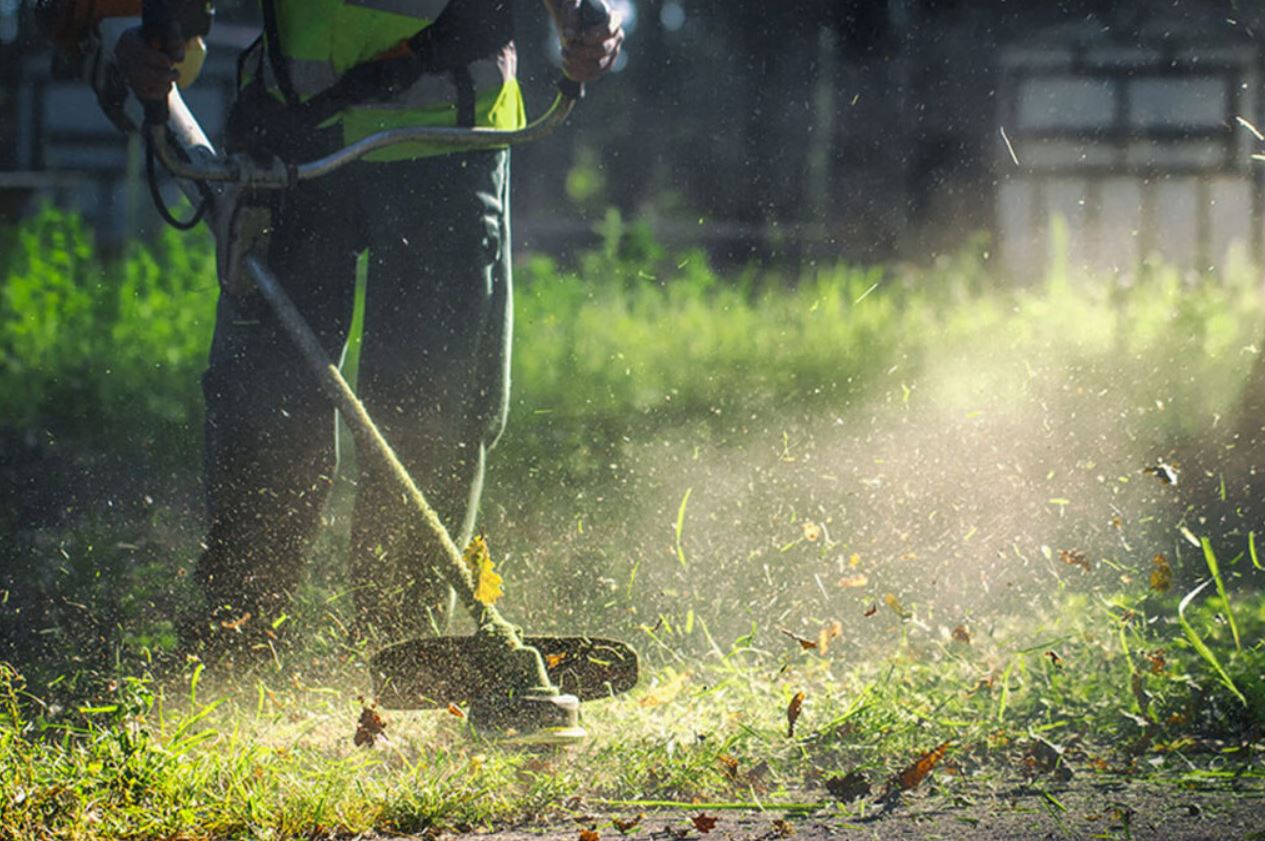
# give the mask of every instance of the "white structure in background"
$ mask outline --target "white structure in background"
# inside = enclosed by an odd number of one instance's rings
[[[1239,119],[1255,125],[1261,113],[1262,53],[1248,42],[1241,46],[1201,42],[1197,33],[1153,23],[1141,39],[1113,40],[1110,28],[1099,25],[1057,29],[1005,51],[999,99],[997,233],[1005,266],[1018,278],[1040,274],[1050,259],[1051,226],[1060,216],[1066,223],[1070,266],[1099,274],[1130,271],[1152,256],[1199,271],[1221,268],[1236,247],[1260,262],[1265,221],[1261,166],[1250,157],[1265,147]]]

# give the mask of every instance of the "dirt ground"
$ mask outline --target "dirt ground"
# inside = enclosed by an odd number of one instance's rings
[[[537,841],[542,838],[593,841],[593,836],[580,837],[582,829],[596,831],[598,839],[629,839],[767,841],[788,837],[808,841],[823,839],[872,839],[876,841],[905,841],[909,839],[969,839],[973,841],[1017,841],[1029,839],[1152,839],[1160,841],[1265,841],[1265,782],[1250,779],[1237,786],[1214,790],[1194,790],[1170,784],[1140,783],[1077,783],[1054,787],[1004,786],[967,795],[913,794],[891,808],[874,807],[863,816],[848,816],[830,807],[808,815],[775,811],[698,809],[649,812],[624,836],[611,821],[636,819],[636,809],[594,810],[571,821],[464,833],[440,833],[430,838],[447,841]],[[700,814],[717,819],[705,835],[696,828],[693,819]]]

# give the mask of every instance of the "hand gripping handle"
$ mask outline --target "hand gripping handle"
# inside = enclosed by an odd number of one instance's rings
[[[175,25],[169,9],[170,0],[142,0],[142,38],[150,46],[156,49],[164,49]],[[146,125],[164,125],[168,118],[168,108],[166,99],[158,100],[147,100],[143,102]]]
[[[586,29],[608,23],[610,18],[610,10],[606,4],[605,0],[581,0],[579,10],[581,26]],[[574,100],[582,98],[585,92],[584,83],[573,80],[564,75],[558,80],[557,87],[562,95]]]

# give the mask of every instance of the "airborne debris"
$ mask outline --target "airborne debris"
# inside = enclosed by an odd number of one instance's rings
[[[1157,462],[1154,466],[1149,466],[1143,469],[1143,472],[1154,476],[1164,484],[1169,485],[1176,485],[1178,481],[1178,471],[1171,465],[1161,460]]]
[[[806,650],[816,649],[818,646],[818,642],[798,635],[788,629],[782,628],[778,628],[779,632],[799,643],[801,649]]]
[[[792,698],[788,705],[787,711],[788,729],[787,734],[788,738],[793,738],[796,723],[801,714],[802,706],[806,696],[804,691],[798,691]]]
[[[356,747],[372,747],[378,737],[383,736],[387,725],[376,709],[376,704],[366,704],[361,697],[362,709],[353,740]]]
[[[1164,553],[1157,553],[1152,560],[1153,568],[1150,574],[1150,588],[1158,592],[1165,592],[1170,589],[1172,582],[1172,570]]]
[[[503,596],[502,577],[495,572],[485,537],[481,534],[472,537],[463,554],[464,559],[471,572],[475,584],[474,599],[485,606],[491,606]]]
[[[1078,549],[1064,549],[1059,551],[1059,557],[1062,562],[1069,565],[1081,567],[1086,572],[1092,571],[1092,566],[1084,552]]]

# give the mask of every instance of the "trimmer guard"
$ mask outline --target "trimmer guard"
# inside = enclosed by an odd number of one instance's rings
[[[374,683],[375,699],[386,709],[417,709],[443,707],[451,703],[463,703],[498,692],[498,677],[488,665],[495,660],[488,657],[488,640],[475,636],[460,637],[438,637],[409,640],[386,648],[373,657],[370,664]],[[525,637],[524,643],[538,650],[544,660],[551,682],[563,692],[575,695],[581,701],[595,700],[626,692],[636,685],[639,673],[638,655],[632,647],[620,641],[590,637],[540,637]]]

